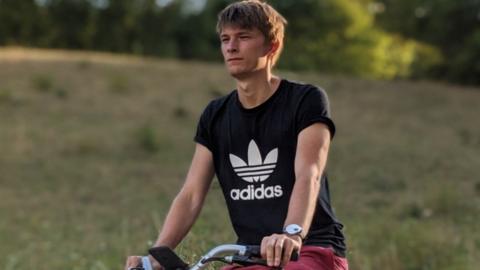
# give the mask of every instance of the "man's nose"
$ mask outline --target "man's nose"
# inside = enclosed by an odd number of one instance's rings
[[[227,47],[227,52],[230,53],[238,52],[238,42],[234,39],[232,39],[228,42]]]

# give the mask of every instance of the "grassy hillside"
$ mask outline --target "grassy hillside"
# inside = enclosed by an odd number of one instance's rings
[[[192,139],[200,112],[210,99],[229,92],[234,84],[220,65],[139,58],[101,54],[0,48],[0,265],[0,269],[73,269],[121,269],[126,255],[143,253],[156,236],[170,202],[183,181],[194,146]],[[475,269],[480,261],[480,141],[480,91],[428,82],[377,82],[314,74],[282,73],[287,78],[318,84],[328,91],[338,132],[332,146],[328,167],[335,210],[346,226],[351,270],[377,269],[405,270],[430,269]],[[218,185],[214,183],[201,217],[178,251],[191,260],[215,244],[234,241]]]

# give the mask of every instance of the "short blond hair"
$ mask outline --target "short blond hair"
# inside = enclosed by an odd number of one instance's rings
[[[234,26],[246,29],[251,29],[256,28],[263,33],[266,40],[271,44],[275,42],[279,42],[279,46],[273,57],[273,66],[277,61],[283,48],[285,27],[287,24],[287,20],[271,6],[265,2],[262,2],[258,0],[245,0],[230,4],[219,13],[216,29],[218,34],[220,34],[225,26]]]

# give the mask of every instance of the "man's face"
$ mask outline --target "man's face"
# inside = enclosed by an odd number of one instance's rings
[[[267,58],[270,52],[270,47],[262,33],[262,32],[255,28],[251,29],[246,29],[230,26],[225,26],[220,33],[221,46],[222,52],[227,69],[232,76],[238,78],[245,76],[252,72],[267,68]]]

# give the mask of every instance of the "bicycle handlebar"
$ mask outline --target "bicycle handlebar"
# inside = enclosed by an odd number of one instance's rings
[[[207,253],[191,268],[176,255],[172,250],[167,247],[160,247],[150,248],[149,253],[167,270],[200,270],[205,268],[211,261],[220,261],[229,264],[237,263],[244,266],[255,265],[267,265],[266,260],[261,259],[260,246],[251,246],[230,244],[226,244],[215,247]],[[152,270],[152,268],[149,257],[147,256],[142,257],[142,267],[137,268],[133,268],[130,270]],[[291,260],[294,261],[298,260],[298,251],[294,251],[291,256]]]

